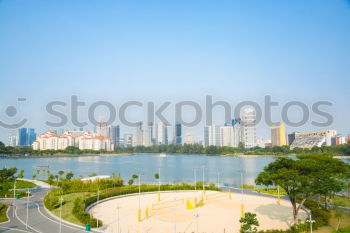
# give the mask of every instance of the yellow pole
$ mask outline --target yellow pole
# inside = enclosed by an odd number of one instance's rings
[[[141,209],[139,207],[138,212],[138,222],[141,222]]]
[[[146,211],[146,219],[148,219],[149,215],[149,210],[147,206]]]
[[[244,217],[244,204],[241,204],[241,217]]]
[[[160,201],[160,192],[158,192],[158,201]]]
[[[198,206],[197,201],[197,197],[195,197],[194,202],[194,203],[195,206],[193,207],[197,208]]]

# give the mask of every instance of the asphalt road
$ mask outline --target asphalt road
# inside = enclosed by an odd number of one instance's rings
[[[60,220],[51,216],[46,210],[43,206],[43,197],[47,194],[48,190],[47,188],[39,188],[30,190],[32,195],[29,199],[28,210],[28,222],[27,219],[27,198],[22,198],[19,200],[15,200],[15,208],[11,206],[8,211],[8,216],[10,220],[7,222],[0,224],[0,233],[7,232],[14,232],[49,233],[72,233],[85,232],[85,229],[76,226],[71,224],[66,223],[62,222],[61,232],[60,229]],[[3,203],[12,205],[13,199],[1,199],[0,201]],[[96,232],[95,230],[90,232]]]

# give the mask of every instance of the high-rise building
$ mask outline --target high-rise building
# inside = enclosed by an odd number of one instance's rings
[[[234,147],[234,127],[232,126],[224,126],[220,128],[221,140],[221,146]]]
[[[120,126],[118,125],[116,126],[109,126],[108,129],[108,137],[111,138],[112,142],[114,146],[114,147],[118,147],[120,144]]]
[[[15,135],[10,135],[9,137],[8,146],[13,146],[11,147],[17,146],[17,140],[18,142],[17,138],[19,138]]]
[[[193,133],[191,132],[186,132],[185,137],[185,139],[184,144],[189,145],[190,145],[194,144]]]
[[[18,132],[17,139],[18,140],[17,145],[22,146],[28,146],[33,144],[33,143],[36,139],[36,134],[34,129],[32,128],[21,128],[17,130],[19,131]]]
[[[32,128],[28,128],[27,131],[27,145],[32,145],[35,140],[36,140],[37,136],[34,129]]]
[[[96,134],[99,136],[107,137],[108,135],[107,127],[107,123],[105,121],[103,117],[101,117],[99,121],[97,126],[96,127]]]
[[[148,122],[147,127],[144,132],[143,135],[143,145],[149,147],[147,146],[152,146],[153,142],[152,137],[153,139],[153,124],[152,122]]]
[[[245,148],[251,148],[256,146],[256,114],[255,110],[251,108],[248,108],[244,110],[243,115],[243,144]]]
[[[18,145],[21,146],[26,146],[27,144],[27,128],[21,128],[19,129],[18,130]]]
[[[156,126],[156,144],[160,145],[164,144],[168,144],[167,127],[164,122],[158,122]]]
[[[182,144],[182,125],[180,123],[176,123],[175,125],[174,132],[174,140],[173,138],[174,144]]]
[[[292,144],[296,138],[296,135],[299,133],[296,132],[292,132],[294,133],[288,134],[288,142],[287,143],[289,146],[292,145]]]
[[[347,139],[347,143],[349,143],[350,145],[350,134],[349,134]]]
[[[204,129],[204,146],[221,146],[221,137],[220,126],[214,125],[210,125],[212,126],[206,126]]]
[[[272,146],[283,146],[287,145],[286,133],[285,124],[282,123],[276,126],[272,126],[271,129],[271,140]]]
[[[142,127],[142,122],[139,122],[136,127],[135,132],[135,134],[133,138],[133,146],[143,146],[143,139],[144,133]]]

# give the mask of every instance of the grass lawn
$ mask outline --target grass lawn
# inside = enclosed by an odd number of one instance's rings
[[[35,188],[36,186],[35,184],[27,181],[17,180],[16,183],[16,189],[31,188]],[[14,184],[14,181],[9,181],[9,185],[13,188]]]
[[[313,232],[316,233],[331,233],[335,232],[338,224],[338,219],[333,215],[335,215],[335,211],[333,210],[331,210],[332,216],[329,222],[329,226],[325,226],[318,229]],[[344,228],[342,227],[350,226],[350,211],[342,211],[343,215],[343,217],[340,221],[340,225],[339,228]]]
[[[348,197],[338,196],[334,196],[334,198],[332,198],[331,204],[337,205],[339,206],[350,207],[350,198]]]
[[[6,214],[8,207],[8,206],[1,203],[0,204],[0,223],[2,222],[6,222],[8,219]]]
[[[67,221],[83,226],[84,226],[72,213],[73,205],[74,207],[74,202],[77,197],[81,197],[85,198],[96,195],[95,193],[91,193],[87,192],[85,193],[75,193],[64,195],[62,196],[65,202],[65,203],[62,207],[62,218]],[[58,208],[51,211],[53,214],[59,217],[60,215],[60,208]]]

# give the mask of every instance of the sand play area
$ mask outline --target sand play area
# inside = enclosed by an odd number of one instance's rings
[[[90,209],[90,213],[95,217],[103,221],[104,226],[103,231],[111,233],[181,233],[189,233],[193,232],[208,233],[238,233],[240,226],[239,220],[241,216],[241,204],[242,196],[239,192],[230,194],[212,191],[206,191],[203,196],[203,191],[176,191],[171,192],[162,192],[158,202],[158,193],[150,193],[117,198],[102,202]],[[284,200],[280,200],[280,205],[277,204],[277,198],[273,198],[250,195],[243,195],[244,211],[256,213],[260,224],[259,230],[274,229],[287,229],[292,223],[292,209],[290,203]],[[306,212],[300,211],[299,218],[304,220],[307,216]],[[141,208],[140,222],[138,213],[139,205]],[[119,222],[118,219],[118,211],[119,213]]]

